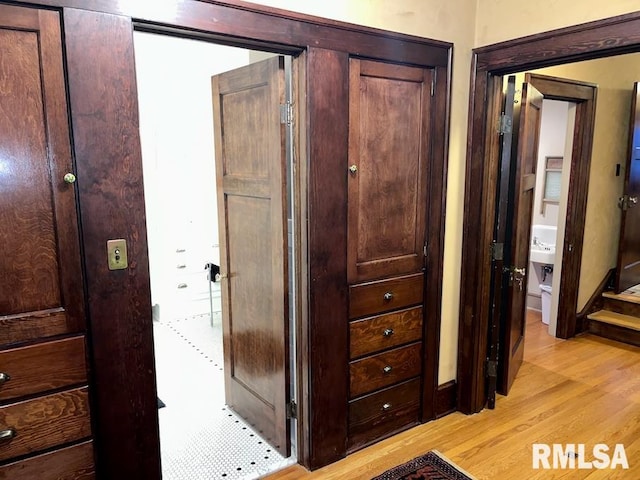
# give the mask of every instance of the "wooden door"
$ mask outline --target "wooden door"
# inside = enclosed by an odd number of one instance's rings
[[[0,239],[3,254],[0,260],[0,344],[9,344],[44,337],[79,331],[84,328],[83,284],[73,175],[65,177],[73,172],[67,111],[59,16],[56,12],[0,5]]]
[[[290,430],[285,408],[289,397],[288,266],[287,260],[286,171],[285,130],[281,122],[280,105],[284,103],[285,81],[283,56],[273,58],[215,76],[212,80],[221,261],[226,403],[247,421],[283,455],[288,456],[290,451]]]
[[[526,318],[526,304],[530,238],[537,164],[539,136],[542,108],[543,95],[530,84],[523,83],[519,114],[516,119],[517,139],[515,162],[515,169],[512,169],[512,186],[510,202],[513,208],[507,228],[511,235],[506,247],[508,251],[510,283],[502,337],[503,343],[500,393],[507,394],[523,361],[524,341]]]
[[[500,123],[500,168],[498,178],[498,189],[496,193],[497,210],[494,228],[494,253],[492,261],[491,284],[491,317],[489,323],[489,339],[487,356],[489,360],[487,371],[488,382],[487,395],[489,408],[495,408],[495,396],[497,388],[498,376],[497,366],[500,361],[500,347],[502,343],[499,337],[501,329],[501,319],[505,314],[506,289],[508,288],[508,276],[505,272],[504,246],[509,243],[510,233],[508,229],[510,193],[512,189],[512,169],[514,165],[512,151],[514,107],[516,76],[508,76],[506,90],[502,95],[502,112]]]
[[[640,207],[637,202],[640,197],[640,91],[638,82],[635,82],[632,99],[629,132],[628,152],[625,177],[624,195],[621,202],[622,212],[615,288],[618,293],[640,283]]]
[[[349,127],[348,244],[348,282],[352,283],[396,275],[418,272],[423,269],[425,252],[425,217],[427,197],[428,159],[430,145],[431,123],[429,115],[431,102],[432,70],[356,59],[350,59]]]

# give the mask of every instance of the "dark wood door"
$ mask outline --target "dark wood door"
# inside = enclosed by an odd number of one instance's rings
[[[0,5],[0,239],[3,254],[0,260],[0,344],[7,344],[43,337],[79,331],[84,327],[83,286],[70,140],[68,123],[59,16],[54,12]]]
[[[215,76],[212,81],[221,259],[226,402],[231,408],[244,418],[283,455],[288,456],[290,449],[290,430],[286,412],[289,390],[288,269],[287,257],[286,174],[285,132],[280,120],[280,105],[284,103],[285,81],[283,56],[273,58]]]
[[[543,95],[530,84],[523,83],[519,114],[514,113],[515,125],[517,131],[516,160],[515,168],[511,170],[512,186],[510,203],[513,209],[509,219],[507,230],[510,231],[510,241],[507,246],[509,262],[508,272],[510,284],[503,328],[503,343],[500,393],[507,394],[522,363],[523,359],[526,318],[526,304],[530,238],[534,196]]]
[[[639,83],[635,82],[632,96],[627,163],[626,166],[624,194],[621,204],[622,212],[615,288],[618,293],[640,283],[640,207],[638,203],[640,196],[640,96]]]
[[[505,271],[504,245],[509,244],[511,233],[508,229],[510,209],[509,204],[511,197],[510,193],[512,189],[512,168],[515,168],[512,152],[514,105],[516,76],[508,76],[506,88],[502,95],[502,114],[500,118],[500,164],[496,197],[497,208],[494,229],[494,253],[492,261],[491,282],[491,293],[492,299],[489,326],[488,358],[489,362],[487,370],[488,383],[487,394],[489,408],[495,408],[495,400],[498,383],[498,371],[497,366],[500,361],[500,348],[503,342],[500,338],[501,322],[506,310],[505,301],[509,278]]]
[[[356,59],[350,59],[349,109],[349,159],[348,212],[348,282],[352,283],[421,271],[424,264],[425,234],[425,217],[427,197],[428,159],[430,145],[431,123],[429,115],[431,102],[432,70]]]

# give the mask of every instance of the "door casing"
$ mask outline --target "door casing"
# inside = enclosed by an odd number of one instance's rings
[[[486,403],[485,366],[490,298],[490,282],[491,262],[489,254],[493,231],[493,220],[496,206],[494,196],[485,193],[495,191],[495,173],[498,166],[497,146],[498,136],[491,134],[492,126],[499,113],[497,96],[501,89],[503,75],[565,63],[627,53],[640,50],[640,13],[634,13],[565,28],[482,47],[474,50],[470,104],[466,178],[458,363],[458,409],[466,414],[480,411]],[[572,262],[580,262],[586,205],[586,183],[573,176],[575,171],[572,164],[572,181],[579,181],[568,201],[567,227],[563,256],[571,253]],[[589,113],[584,106],[585,112],[576,111],[576,129],[574,136],[573,162],[590,157],[592,135],[586,135]],[[567,338],[574,335],[577,329],[575,315],[559,321],[557,336]],[[564,289],[577,284],[577,277],[565,282]],[[577,175],[588,177],[588,170],[578,170]],[[568,252],[568,245],[572,245],[572,252]],[[575,273],[580,268],[569,268]]]

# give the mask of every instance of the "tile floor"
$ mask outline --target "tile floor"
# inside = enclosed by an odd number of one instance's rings
[[[210,315],[200,315],[177,320],[154,323],[158,396],[166,405],[159,412],[162,467],[164,480],[175,480],[254,479],[294,463],[296,459],[283,457],[262,440],[244,421],[224,405],[224,383],[222,337],[220,317],[214,313],[214,326],[210,325]]]

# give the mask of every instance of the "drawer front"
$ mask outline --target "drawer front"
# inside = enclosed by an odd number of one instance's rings
[[[390,385],[420,375],[421,371],[421,342],[392,350],[351,362],[350,367],[350,394],[352,398]]]
[[[424,274],[419,274],[385,280],[350,286],[349,317],[354,318],[375,314],[410,306],[421,304],[423,300]]]
[[[76,337],[7,350],[0,352],[0,371],[10,378],[0,385],[0,402],[23,396],[79,384],[86,383],[87,379],[85,360],[85,346],[84,337]]]
[[[16,433],[13,438],[9,440],[0,441],[0,461],[36,452],[62,444],[87,438],[91,435],[90,418],[88,399],[88,389],[84,387],[0,407],[0,431],[12,430]]]
[[[93,455],[93,442],[86,442],[81,444],[65,448],[0,467],[0,480],[23,479],[52,480],[92,480],[96,479]]]
[[[350,449],[357,448],[399,430],[407,426],[415,424],[419,421],[420,397],[420,379],[418,378],[374,393],[349,403],[349,438],[348,443]]]
[[[352,359],[393,347],[415,341],[419,341],[422,337],[422,326],[423,312],[422,307],[418,307],[355,321],[350,324],[350,358]]]

